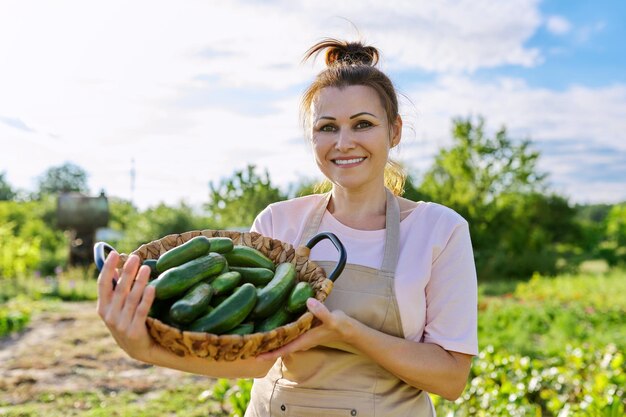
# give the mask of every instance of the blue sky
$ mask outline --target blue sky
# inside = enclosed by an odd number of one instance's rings
[[[322,62],[299,64],[307,48],[322,37],[362,38],[382,51],[381,65],[407,98],[400,101],[406,128],[398,154],[392,155],[417,176],[429,168],[438,149],[450,144],[451,118],[482,115],[490,133],[505,125],[513,138],[530,138],[541,153],[540,168],[548,173],[553,190],[577,203],[616,202],[626,200],[626,87],[626,1],[552,1],[518,0],[428,1],[424,0],[296,1],[125,1],[89,2],[73,0],[23,2],[12,0],[0,2],[0,170],[14,187],[33,191],[38,177],[49,167],[72,161],[89,172],[89,185],[94,194],[103,188],[108,194],[132,200],[140,207],[183,201],[197,205],[207,200],[209,181],[216,182],[250,163],[269,170],[273,182],[284,188],[303,178],[320,178],[297,119],[299,95],[321,67]],[[136,173],[134,189],[131,194],[130,170],[134,163]]]

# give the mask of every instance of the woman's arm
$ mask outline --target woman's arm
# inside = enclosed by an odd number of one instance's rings
[[[287,355],[293,352],[309,349],[318,345],[336,342],[347,343],[411,386],[439,395],[449,400],[454,400],[460,396],[466,384],[470,369],[472,356],[461,353],[448,351],[435,344],[427,343],[420,343],[400,338],[372,329],[338,310],[331,312],[320,302],[312,298],[307,301],[308,309],[323,323],[307,332],[291,343],[277,350],[260,356],[259,358],[273,362],[277,357]]]
[[[254,358],[229,362],[225,361],[215,361],[193,357],[179,357],[156,343],[149,335],[145,323],[149,310],[155,295],[154,288],[147,285],[150,270],[147,266],[141,266],[138,256],[131,255],[125,263],[120,278],[115,267],[120,257],[116,252],[110,252],[98,279],[98,302],[97,311],[119,346],[132,358],[147,363],[193,373],[215,377],[238,378],[264,376],[273,365],[273,361]],[[114,289],[112,282],[114,278],[118,282]]]

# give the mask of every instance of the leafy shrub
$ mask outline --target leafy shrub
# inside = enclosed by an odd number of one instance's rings
[[[30,304],[21,298],[16,298],[10,302],[0,305],[0,337],[2,337],[22,330],[30,322],[32,311]]]
[[[623,353],[612,343],[599,350],[587,347],[567,345],[560,354],[544,359],[539,359],[495,349],[491,345],[482,350],[473,365],[468,386],[461,398],[454,402],[443,401],[438,396],[432,396],[435,403],[438,415],[471,416],[526,416],[530,415],[545,416],[599,416],[614,417],[623,416],[626,409],[626,397],[624,391],[626,384],[626,367]]]

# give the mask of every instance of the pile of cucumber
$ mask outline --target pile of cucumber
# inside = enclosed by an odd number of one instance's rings
[[[150,259],[142,262],[151,268],[151,282],[147,285],[154,286],[156,296],[148,315],[181,330],[222,334],[246,334],[269,331],[297,319],[306,309],[306,300],[314,295],[314,290],[308,282],[298,282],[295,267],[291,262],[275,264],[261,252],[251,247],[234,244],[230,238],[197,236],[163,254],[157,259]]]

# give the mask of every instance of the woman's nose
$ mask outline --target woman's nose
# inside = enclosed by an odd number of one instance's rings
[[[337,136],[337,140],[335,144],[335,149],[342,152],[352,149],[355,147],[354,137],[353,136],[349,129],[341,129]]]

